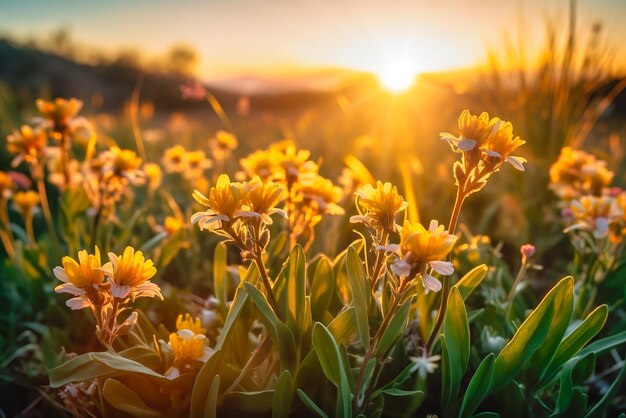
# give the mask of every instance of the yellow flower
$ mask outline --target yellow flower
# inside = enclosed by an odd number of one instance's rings
[[[170,216],[166,216],[163,227],[165,231],[168,235],[172,235],[180,230],[183,226],[182,221],[177,218]]]
[[[202,177],[206,169],[211,168],[213,164],[211,160],[208,159],[203,151],[199,150],[197,151],[193,151],[187,152],[186,156],[187,166],[182,175],[188,180],[192,179],[196,179]]]
[[[213,138],[209,139],[209,146],[213,153],[213,157],[217,160],[223,160],[229,157],[232,151],[238,147],[238,141],[236,137],[232,134],[222,130],[218,130]]]
[[[106,298],[99,290],[99,286],[103,284],[104,274],[101,265],[100,251],[96,245],[94,254],[88,254],[86,250],[79,251],[78,256],[78,262],[72,258],[67,256],[62,258],[62,263],[63,267],[59,266],[55,267],[53,271],[55,277],[64,283],[55,287],[55,293],[68,293],[74,295],[75,297],[67,301],[66,305],[74,310],[89,307],[95,304],[102,304]]]
[[[570,147],[563,147],[558,159],[550,168],[550,187],[560,199],[567,201],[579,198],[584,195],[588,194],[598,196],[610,185],[614,176],[613,172],[607,169],[605,161],[597,159],[594,155],[579,150],[575,150]]]
[[[113,297],[123,299],[129,296],[133,300],[138,297],[158,297],[163,300],[159,286],[149,280],[156,274],[156,270],[151,259],[146,260],[142,252],[140,251],[135,252],[134,248],[127,246],[122,255],[116,255],[110,252],[108,255],[110,261],[103,266],[104,273],[109,277],[111,284],[111,293]]]
[[[256,176],[247,185],[249,192],[247,193],[245,203],[246,207],[244,211],[246,216],[259,217],[264,223],[269,225],[273,223],[271,215],[278,213],[285,217],[286,213],[281,209],[275,207],[285,196],[285,190],[280,184],[271,182],[265,183],[261,182],[260,178]]]
[[[180,373],[188,370],[193,362],[198,361],[206,362],[211,354],[211,350],[207,345],[207,339],[205,335],[200,334],[196,334],[192,331],[188,329],[184,329],[169,335],[169,343],[174,359],[174,366],[166,374],[171,380],[181,374]]]
[[[425,270],[429,267],[441,275],[449,275],[453,273],[454,269],[451,263],[444,260],[453,248],[457,239],[455,235],[449,234],[443,225],[439,225],[436,220],[432,220],[428,229],[419,223],[412,223],[406,220],[401,231],[401,240],[399,251],[401,258],[397,259],[391,267],[394,272],[400,276],[407,277],[417,274],[421,274],[424,287],[428,290],[437,291],[441,290],[441,283]]]
[[[464,110],[461,114],[458,120],[458,124],[460,135],[457,137],[449,133],[445,132],[440,133],[441,139],[448,141],[455,151],[459,150],[466,152],[481,148],[487,141],[492,134],[497,119],[490,119],[488,113],[484,112],[479,116],[473,115],[468,110]]]
[[[10,175],[6,172],[0,170],[0,200],[10,198],[13,192],[15,185]]]
[[[370,183],[362,187],[355,193],[357,197],[356,204],[359,215],[351,216],[350,222],[362,222],[374,228],[381,228],[391,232],[399,227],[396,223],[396,215],[407,208],[408,204],[398,192],[396,187],[389,182],[385,183],[378,181],[375,189]]]
[[[200,319],[196,317],[194,320],[189,313],[186,313],[184,318],[182,314],[179,314],[176,321],[176,328],[178,332],[184,329],[192,331],[195,334],[205,334],[206,330],[202,327]]]
[[[201,229],[215,229],[221,227],[223,222],[230,223],[234,222],[237,217],[241,216],[241,208],[243,203],[247,196],[248,191],[244,184],[230,181],[228,175],[222,174],[218,179],[217,184],[209,190],[209,194],[208,198],[195,189],[193,196],[196,201],[210,209],[206,211],[195,213],[190,220],[193,224],[197,223]],[[216,224],[217,220],[221,222]]]
[[[176,145],[176,146],[166,149],[164,153],[162,161],[165,168],[166,172],[171,173],[182,173],[187,167],[187,152],[184,147],[180,145]]]
[[[271,151],[274,151],[273,155],[274,163],[282,168],[285,171],[276,173],[280,179],[284,179],[290,182],[297,181],[303,175],[313,176],[318,172],[318,167],[316,163],[309,160],[310,154],[309,150],[298,150],[295,144],[289,140],[285,140],[271,146]]]
[[[602,239],[608,237],[612,227],[619,224],[624,215],[620,207],[616,198],[608,196],[584,196],[577,200],[572,200],[564,211],[564,216],[568,225],[563,232],[579,231],[577,230],[586,231],[592,233],[595,238]]]
[[[69,121],[79,113],[83,105],[82,101],[73,98],[68,100],[61,98],[57,98],[53,101],[46,101],[42,99],[36,100],[36,105],[42,115],[46,118],[53,122],[56,130],[63,130],[68,126]]]
[[[498,121],[494,126],[494,133],[489,138],[486,144],[481,147],[481,151],[485,152],[488,160],[494,159],[498,162],[506,161],[520,171],[524,171],[525,158],[509,155],[526,142],[513,135],[513,125],[509,122],[502,121],[495,119]]]
[[[33,128],[27,125],[22,125],[20,129],[15,131],[7,137],[7,148],[10,154],[17,154],[16,158],[12,161],[12,165],[15,166],[19,164],[22,160],[26,160],[30,164],[35,163],[43,155],[47,141],[47,137],[45,131],[39,128]]]
[[[148,188],[151,190],[155,190],[159,188],[161,184],[162,180],[162,173],[161,169],[159,165],[154,163],[148,163],[144,165],[143,170],[148,180]]]
[[[13,202],[16,209],[24,216],[30,216],[35,208],[39,205],[40,201],[39,196],[35,191],[30,190],[28,191],[21,191],[14,194],[13,198]]]
[[[240,160],[240,164],[246,173],[250,178],[257,176],[261,178],[264,181],[272,177],[275,165],[273,159],[273,152],[266,150],[258,150]]]
[[[342,189],[334,185],[332,181],[321,176],[317,175],[311,179],[307,179],[301,182],[299,191],[302,195],[302,199],[314,209],[315,213],[335,215],[342,215],[346,212],[337,204],[343,197]]]

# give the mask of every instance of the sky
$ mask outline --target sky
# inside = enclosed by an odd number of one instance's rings
[[[314,68],[345,68],[378,72],[385,67],[399,63],[414,68],[416,72],[430,72],[473,66],[485,59],[485,45],[499,46],[504,31],[515,29],[521,15],[526,23],[524,34],[536,41],[541,40],[541,30],[546,17],[566,23],[568,0],[363,0],[141,0],[0,0],[0,31],[21,37],[44,36],[61,27],[68,27],[73,37],[81,43],[115,50],[122,47],[139,49],[150,55],[161,54],[174,44],[192,45],[202,56],[199,73],[206,78],[253,74],[290,72]],[[626,0],[578,0],[578,23],[586,29],[595,21],[602,21],[618,56],[618,62],[626,62],[626,47],[622,44],[626,36]]]

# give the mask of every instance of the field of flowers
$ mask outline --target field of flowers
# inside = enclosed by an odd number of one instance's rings
[[[163,124],[148,101],[140,101],[138,87],[117,120],[88,98],[54,97],[34,100],[0,87],[0,416],[91,417],[537,417],[626,417],[626,183],[623,138],[626,134],[624,108],[612,111],[626,79],[609,77],[594,48],[580,54],[547,43],[545,58],[537,69],[508,73],[493,65],[482,79],[443,98],[410,92],[395,96],[378,90],[361,106],[347,93],[334,100],[329,113],[316,109],[245,119],[248,101],[224,108],[205,86],[189,80],[180,87],[183,98],[201,105],[211,123],[197,128],[179,112]]]

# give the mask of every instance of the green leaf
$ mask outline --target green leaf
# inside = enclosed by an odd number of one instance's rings
[[[274,395],[272,413],[272,418],[286,418],[290,415],[293,396],[293,383],[291,375],[288,370],[283,370],[278,379],[275,390]]]
[[[495,355],[491,352],[481,363],[469,383],[463,399],[459,416],[463,418],[471,416],[488,393],[491,386],[493,374]]]
[[[574,302],[573,289],[574,283],[573,278],[569,277],[563,279],[565,282],[564,288],[560,291],[556,293],[552,303],[554,307],[549,329],[546,337],[531,358],[527,368],[537,380],[547,368],[556,353],[569,324],[572,316]]]
[[[217,418],[217,410],[219,399],[220,376],[217,373],[213,378],[210,385],[206,402],[204,409],[204,416],[207,418]]]
[[[478,287],[484,278],[489,268],[484,264],[482,264],[474,268],[469,272],[462,277],[454,286],[458,289],[463,299],[466,300],[476,287]]]
[[[362,345],[367,348],[370,345],[368,314],[369,297],[370,295],[368,279],[365,275],[360,257],[353,247],[349,247],[347,253],[346,264],[347,274],[350,282],[352,297],[352,301],[356,311],[357,332]]]
[[[126,386],[118,381],[113,379],[107,379],[104,384],[102,391],[102,395],[107,402],[115,409],[131,415],[134,417],[159,417],[163,416],[160,412],[149,407],[136,393]]]
[[[591,352],[595,353],[597,357],[598,356],[605,353],[614,348],[622,344],[626,343],[626,331],[621,332],[613,335],[599,340],[595,341],[584,348],[579,352],[579,355],[583,356]]]
[[[379,356],[386,356],[398,339],[404,332],[407,326],[409,319],[409,314],[412,300],[410,298],[401,306],[388,324],[387,328],[385,329],[376,349],[376,354]]]
[[[264,390],[262,391],[256,391],[244,392],[234,391],[223,396],[222,402],[224,410],[241,414],[245,416],[260,414],[265,415],[269,413],[273,405],[274,395],[274,390]]]
[[[318,322],[313,327],[312,341],[322,369],[327,377],[338,389],[337,410],[338,416],[351,417],[352,411],[351,394],[347,377],[347,372],[344,368],[339,349],[331,334],[324,325]]]
[[[518,373],[527,363],[535,352],[545,340],[551,325],[553,316],[558,313],[555,312],[554,300],[564,292],[571,291],[573,279],[569,277],[560,281],[544,298],[537,307],[522,324],[509,342],[502,350],[496,359],[495,364],[491,388],[496,390],[505,387]]]
[[[312,316],[314,321],[322,322],[329,305],[335,293],[335,279],[333,270],[329,260],[325,256],[319,259],[312,280],[310,294],[312,305]]]
[[[444,410],[448,411],[447,415],[451,415],[450,410],[453,406],[458,394],[461,380],[468,365],[470,348],[469,324],[463,299],[458,288],[452,287],[448,297],[448,308],[445,315],[443,329],[445,338],[447,345],[442,361],[446,363],[445,371],[450,374],[441,382],[450,386],[443,388],[442,405]]]
[[[604,417],[609,406],[614,398],[617,394],[626,376],[626,367],[622,367],[620,371],[613,381],[608,389],[599,402],[592,406],[588,412],[585,415],[586,418],[599,418]]]
[[[139,363],[125,358],[117,354],[106,352],[99,352],[97,353],[87,353],[73,358],[59,366],[54,368],[49,371],[50,386],[56,388],[63,386],[69,383],[80,382],[101,377],[113,377],[133,373],[141,374],[161,379],[167,380],[163,375],[159,374]]]
[[[328,418],[328,416],[310,397],[304,392],[300,389],[297,389],[297,393],[300,398],[307,408],[313,413],[322,418]]]
[[[423,392],[418,390],[404,390],[393,388],[392,388],[381,391],[381,393],[392,396],[397,397],[413,396],[419,394],[423,394]]]
[[[582,349],[603,327],[608,315],[608,307],[605,305],[601,305],[588,315],[583,322],[579,325],[568,335],[562,340],[558,348],[554,357],[544,372],[541,379],[542,382],[550,380],[556,371],[569,359]]]
[[[342,344],[349,345],[353,340],[357,333],[356,332],[357,327],[356,322],[356,312],[355,307],[351,306],[344,310],[332,320],[328,326],[329,331],[332,333],[335,340],[338,344]]]
[[[213,265],[213,273],[214,293],[219,302],[219,306],[222,316],[226,314],[227,295],[228,291],[227,282],[228,284],[227,263],[227,247],[222,241],[215,246]]]
[[[244,282],[243,285],[250,298],[257,307],[261,316],[261,320],[274,340],[280,356],[281,369],[295,372],[297,361],[297,354],[295,340],[293,335],[289,328],[277,317],[262,292],[250,283]]]
[[[552,416],[557,416],[568,409],[574,397],[574,386],[575,384],[573,375],[576,368],[581,364],[585,365],[585,363],[593,365],[595,357],[594,353],[591,353],[584,357],[577,356],[569,360],[564,364],[560,374],[560,386],[555,409]],[[591,357],[591,363],[587,362]]]
[[[287,289],[287,305],[288,311],[287,324],[298,342],[304,329],[305,316],[306,277],[305,270],[306,261],[303,250],[300,245],[296,245],[293,249],[287,261],[286,269]]]

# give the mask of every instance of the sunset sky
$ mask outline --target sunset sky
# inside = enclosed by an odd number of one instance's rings
[[[401,61],[418,71],[434,71],[471,66],[481,61],[487,44],[498,45],[498,39],[507,27],[514,30],[519,16],[523,15],[528,25],[528,36],[539,41],[543,23],[546,17],[566,21],[568,0],[389,0],[385,1],[353,0],[288,1],[218,0],[207,1],[127,0],[91,1],[80,0],[7,0],[0,5],[0,31],[21,37],[43,36],[62,26],[69,27],[74,38],[83,44],[100,46],[112,50],[121,47],[138,48],[153,56],[162,53],[173,44],[188,44],[196,48],[202,56],[200,74],[209,78],[229,75],[279,72],[318,67],[342,67],[378,72],[381,68]],[[586,29],[596,20],[603,22],[618,55],[618,63],[626,62],[626,48],[620,40],[626,39],[626,0],[580,0],[578,9],[579,24]]]

